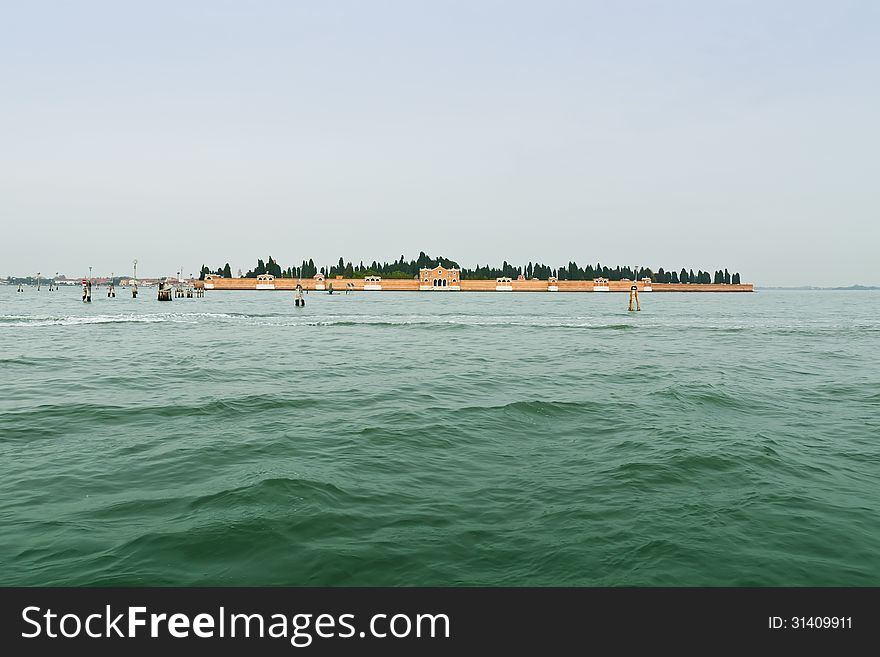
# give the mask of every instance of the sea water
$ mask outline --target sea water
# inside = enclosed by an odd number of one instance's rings
[[[288,292],[208,292],[205,298],[158,303],[149,287],[135,300],[122,288],[114,300],[95,288],[93,304],[82,304],[78,287],[54,291],[0,287],[0,585],[879,585],[880,564],[880,294],[873,292],[644,293],[641,313],[628,313],[626,294],[311,292],[301,310]]]

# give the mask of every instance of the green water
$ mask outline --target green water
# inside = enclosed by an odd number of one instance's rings
[[[308,294],[306,309],[294,308],[292,294],[279,292],[209,292],[206,298],[159,303],[152,288],[134,302],[125,293],[84,306],[75,287],[54,292],[0,288],[0,530],[1,585],[880,585],[880,294],[869,292],[766,292],[728,295],[644,294],[642,313],[627,313],[625,294],[402,293]]]

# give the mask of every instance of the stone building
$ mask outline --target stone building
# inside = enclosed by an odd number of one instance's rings
[[[458,291],[461,289],[460,284],[460,270],[453,268],[445,268],[440,265],[432,269],[424,268],[420,269],[419,278],[419,290],[436,291]]]

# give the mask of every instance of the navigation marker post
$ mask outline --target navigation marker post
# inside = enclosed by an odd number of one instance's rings
[[[637,285],[632,285],[630,289],[629,306],[628,311],[640,311],[640,303],[638,293],[638,289]]]
[[[132,298],[136,299],[138,294],[137,279],[137,266],[138,260],[134,258],[133,263],[133,278],[130,284],[132,287]]]

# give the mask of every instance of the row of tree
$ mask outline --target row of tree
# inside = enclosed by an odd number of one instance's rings
[[[232,276],[231,268],[229,263],[226,263],[224,267],[221,267],[216,270],[210,270],[207,266],[203,264],[201,268],[200,273],[199,280],[204,280],[206,275],[210,274],[214,274],[222,276],[226,278],[231,278]]]
[[[732,274],[726,269],[716,270],[713,275],[706,271],[682,268],[679,272],[660,268],[655,271],[646,267],[617,266],[612,268],[600,264],[580,266],[574,261],[556,268],[537,262],[521,266],[516,266],[504,261],[500,267],[482,266],[478,265],[473,268],[462,268],[453,260],[443,257],[432,258],[420,251],[419,258],[407,261],[402,254],[399,260],[391,262],[352,263],[340,257],[335,265],[318,267],[312,259],[302,261],[299,266],[283,268],[271,256],[265,261],[259,259],[255,268],[247,272],[243,277],[254,278],[263,274],[271,274],[278,278],[311,278],[319,272],[328,277],[362,278],[370,275],[388,278],[417,279],[420,269],[440,266],[461,269],[461,279],[492,279],[500,277],[516,278],[521,275],[528,279],[535,278],[545,280],[552,276],[562,280],[592,280],[600,277],[615,281],[648,278],[660,283],[727,284],[739,284],[741,280],[739,272]],[[232,276],[230,266],[227,262],[224,267],[212,271],[206,265],[202,266],[200,277],[202,281],[206,275],[215,273],[228,278]]]

